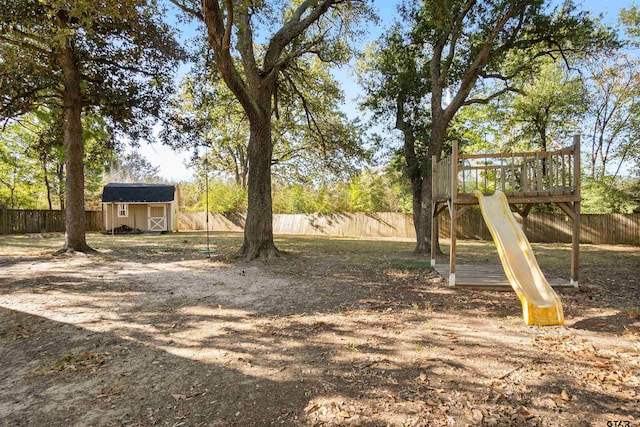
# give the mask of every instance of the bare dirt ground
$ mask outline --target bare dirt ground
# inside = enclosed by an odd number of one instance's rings
[[[204,234],[177,234],[162,236],[89,236],[89,243],[101,253],[96,256],[51,257],[51,253],[62,245],[62,236],[0,237],[0,426],[335,426],[469,426],[583,426],[640,425],[640,247],[582,245],[581,289],[560,291],[566,318],[565,327],[530,327],[523,325],[519,301],[514,293],[448,288],[428,267],[428,261],[411,255],[412,243],[300,237],[279,238],[277,243],[288,255],[269,263],[236,261],[229,256],[242,242],[238,234],[213,234],[211,259],[205,258]],[[533,245],[544,271],[563,278],[568,273],[570,248],[565,245]],[[458,262],[474,264],[499,262],[489,242],[460,242]]]

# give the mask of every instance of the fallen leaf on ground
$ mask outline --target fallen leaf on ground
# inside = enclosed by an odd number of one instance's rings
[[[517,415],[517,419],[520,421],[524,421],[530,419],[534,417],[534,415],[530,413],[528,409],[524,407],[521,407],[518,411]]]
[[[314,404],[305,409],[305,413],[309,414],[315,412],[319,407],[319,405],[314,403]]]
[[[473,421],[478,422],[476,423],[481,423],[484,417],[483,412],[478,409],[473,409],[472,411],[472,415]]]

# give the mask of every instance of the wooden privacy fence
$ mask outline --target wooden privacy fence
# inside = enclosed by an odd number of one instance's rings
[[[338,236],[350,237],[415,238],[412,215],[407,213],[382,213],[285,214],[275,214],[273,220],[274,234],[292,234]],[[581,243],[607,244],[640,243],[640,214],[582,214],[581,229]],[[0,234],[40,233],[45,232],[65,232],[64,211],[54,210],[22,210],[0,209]],[[532,242],[561,243],[571,242],[571,224],[566,215],[558,214],[531,213],[524,220],[516,215],[526,234]],[[457,219],[457,233],[460,238],[491,240],[491,237],[485,225],[480,212],[476,210],[468,210]],[[209,221],[210,231],[243,231],[245,214],[231,213],[233,214],[210,214]],[[182,212],[179,216],[179,230],[206,230],[206,217],[204,212]],[[86,211],[87,231],[103,231],[102,211]],[[442,215],[440,219],[440,237],[445,238],[449,237],[450,223],[448,215]]]
[[[45,232],[65,232],[65,212],[58,210],[30,210],[0,209],[0,234],[42,233]],[[87,231],[101,231],[103,227],[102,211],[86,211],[86,227]]]
[[[275,234],[290,234],[356,237],[385,237],[400,238],[415,237],[411,215],[400,213],[329,213],[325,214],[274,214],[273,219],[273,229]],[[214,213],[209,215],[209,230],[214,231],[243,231],[245,216],[237,213],[229,214]],[[179,230],[206,230],[206,216],[204,212],[182,212],[179,218]]]
[[[293,234],[356,237],[404,238],[415,239],[412,214],[404,213],[334,213],[330,214],[274,214],[273,225],[275,234]],[[640,214],[583,214],[581,224],[581,242],[599,244],[640,244]],[[530,241],[550,243],[571,243],[572,224],[564,214],[530,213],[524,220],[516,215]],[[457,235],[462,238],[490,240],[491,237],[479,210],[467,210],[459,217],[457,223]],[[244,224],[244,214],[209,214],[209,230],[214,231],[242,231]],[[206,217],[204,212],[182,212],[179,218],[179,230],[206,230]],[[440,220],[440,237],[448,238],[450,231],[449,215],[441,215]]]
[[[580,239],[581,243],[606,244],[640,244],[640,214],[581,214]],[[571,243],[572,224],[565,214],[530,213],[525,219],[516,214],[516,219],[523,228],[530,242],[549,243]],[[479,211],[466,211],[458,218],[457,233],[461,238],[491,240],[491,236]],[[449,237],[450,227],[450,221],[448,216],[442,216],[440,220],[440,237]]]

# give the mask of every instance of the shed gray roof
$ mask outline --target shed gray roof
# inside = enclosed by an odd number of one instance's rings
[[[166,184],[125,183],[110,183],[103,187],[102,200],[103,203],[138,203],[142,202],[159,203],[172,202],[175,198],[175,186]]]

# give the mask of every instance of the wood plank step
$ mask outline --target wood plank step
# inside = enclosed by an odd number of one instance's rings
[[[512,288],[501,265],[470,265],[466,264],[456,266],[456,274],[455,287],[475,287],[485,289],[490,289],[510,291]],[[568,280],[566,280],[554,277],[546,277],[550,285],[555,288],[566,288],[564,287],[575,288]],[[442,278],[448,282],[449,276],[449,264],[436,264],[435,269]]]

